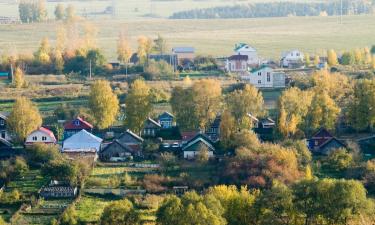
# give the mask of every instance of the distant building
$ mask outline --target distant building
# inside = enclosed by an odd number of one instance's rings
[[[167,112],[165,112],[160,115],[159,114],[158,121],[159,123],[163,129],[169,129],[173,127],[174,115],[173,115],[170,113],[166,111]]]
[[[8,141],[12,140],[11,139],[11,136],[9,134],[7,130],[7,121],[9,113],[1,113],[0,111],[0,138],[4,139]]]
[[[90,133],[92,132],[93,126],[93,125],[86,121],[82,118],[80,117],[78,117],[64,124],[64,139],[66,139],[79,132],[81,132],[81,130],[85,130]]]
[[[38,143],[49,144],[56,144],[57,142],[55,136],[52,131],[46,128],[42,127],[40,127],[40,128],[30,133],[26,138],[25,145],[28,146]]]
[[[94,135],[83,129],[79,132],[68,138],[68,139],[64,140],[62,148],[62,152],[81,152],[92,151],[99,152],[101,147],[102,139]]]
[[[131,148],[125,144],[122,144],[119,140],[115,140],[102,149],[99,154],[99,157],[101,161],[117,162],[122,162],[128,160],[133,159],[134,156],[138,156],[138,151],[135,150]]]
[[[47,186],[41,188],[39,192],[39,195],[43,198],[47,199],[58,198],[74,198],[77,196],[78,192],[78,188],[74,186],[70,186],[69,184],[65,183],[60,183],[55,181],[51,181],[51,183]]]
[[[144,126],[142,132],[142,136],[145,137],[156,137],[161,128],[161,127],[160,123],[159,123],[154,120],[150,118],[149,118],[145,121]]]
[[[282,53],[281,64],[282,67],[287,68],[299,68],[304,67],[304,54],[298,50],[294,50],[290,51]]]
[[[245,55],[248,57],[247,60],[247,64],[252,67],[254,66],[258,66],[260,62],[257,52],[257,50],[253,47],[247,44],[243,43],[239,43],[235,45],[234,51],[236,55]]]
[[[346,145],[335,137],[328,131],[324,128],[322,128],[313,135],[308,141],[308,146],[311,151],[316,154],[319,154],[328,155],[332,150],[346,147]]]
[[[203,134],[197,134],[195,137],[190,140],[184,145],[182,149],[183,153],[183,157],[186,159],[194,159],[199,153],[202,148],[207,148],[208,152],[208,156],[211,158],[214,157],[215,147],[214,148],[213,143],[210,139],[210,138]]]
[[[286,77],[285,73],[281,71],[277,71],[266,65],[262,65],[264,66],[258,67],[253,69],[244,76],[240,77],[244,80],[248,82],[258,88],[285,88],[286,84]]]
[[[172,53],[175,55],[177,55],[178,63],[180,65],[186,64],[187,60],[189,62],[193,62],[195,57],[195,49],[192,47],[176,47],[172,48]]]
[[[121,145],[126,146],[129,148],[130,148],[134,155],[139,156],[143,155],[142,154],[142,147],[144,140],[144,139],[139,136],[131,131],[129,130],[127,130],[117,138],[118,141]]]
[[[248,56],[246,55],[233,55],[229,57],[226,62],[226,71],[230,72],[239,73],[244,73],[247,71],[248,65]]]

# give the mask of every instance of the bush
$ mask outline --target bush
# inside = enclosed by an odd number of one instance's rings
[[[337,149],[330,152],[326,160],[325,159],[325,164],[327,167],[339,172],[343,171],[349,168],[353,163],[353,156],[349,153],[348,153],[346,149],[340,148],[341,149]]]

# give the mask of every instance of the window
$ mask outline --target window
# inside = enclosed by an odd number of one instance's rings
[[[47,139],[46,135],[45,137],[44,135],[42,138],[42,141],[46,141]]]
[[[261,76],[262,73],[260,72],[258,72],[258,76]]]
[[[80,125],[80,121],[79,120],[75,120],[74,123],[75,126],[79,126]]]
[[[300,56],[300,53],[297,53],[296,56]]]
[[[5,120],[1,119],[0,122],[0,126],[4,126],[5,124]]]
[[[6,137],[6,133],[7,132],[3,131],[1,133],[1,138],[5,139]]]
[[[270,73],[269,71],[267,74],[267,82],[270,82],[271,78]]]
[[[37,136],[33,136],[32,139],[33,141],[37,141]]]
[[[258,80],[258,84],[261,84],[261,80]]]

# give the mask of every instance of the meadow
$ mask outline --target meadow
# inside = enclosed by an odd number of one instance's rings
[[[102,48],[109,61],[116,61],[116,45],[119,31],[126,29],[131,41],[133,52],[137,49],[136,40],[141,34],[154,38],[159,34],[166,38],[169,48],[176,46],[194,46],[198,54],[218,56],[225,56],[232,54],[232,50],[235,43],[242,42],[248,43],[257,49],[261,57],[279,59],[282,52],[291,49],[299,49],[305,52],[323,54],[329,49],[343,50],[369,46],[375,43],[375,15],[362,15],[358,16],[345,16],[341,25],[338,17],[297,17],[275,18],[241,19],[188,20],[148,19],[110,19],[92,20],[93,24],[97,27],[99,32],[97,38],[98,46]],[[22,52],[31,53],[37,49],[40,41],[43,37],[48,37],[53,42],[56,38],[56,30],[60,23],[54,22],[49,23],[9,25],[0,25],[0,32],[2,36],[0,40],[0,53],[7,52]]]

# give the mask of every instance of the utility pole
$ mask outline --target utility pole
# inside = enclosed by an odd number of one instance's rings
[[[14,64],[10,63],[11,75],[11,81],[13,84],[13,65]]]
[[[89,66],[89,78],[91,81],[92,77],[92,62],[90,59]]]

